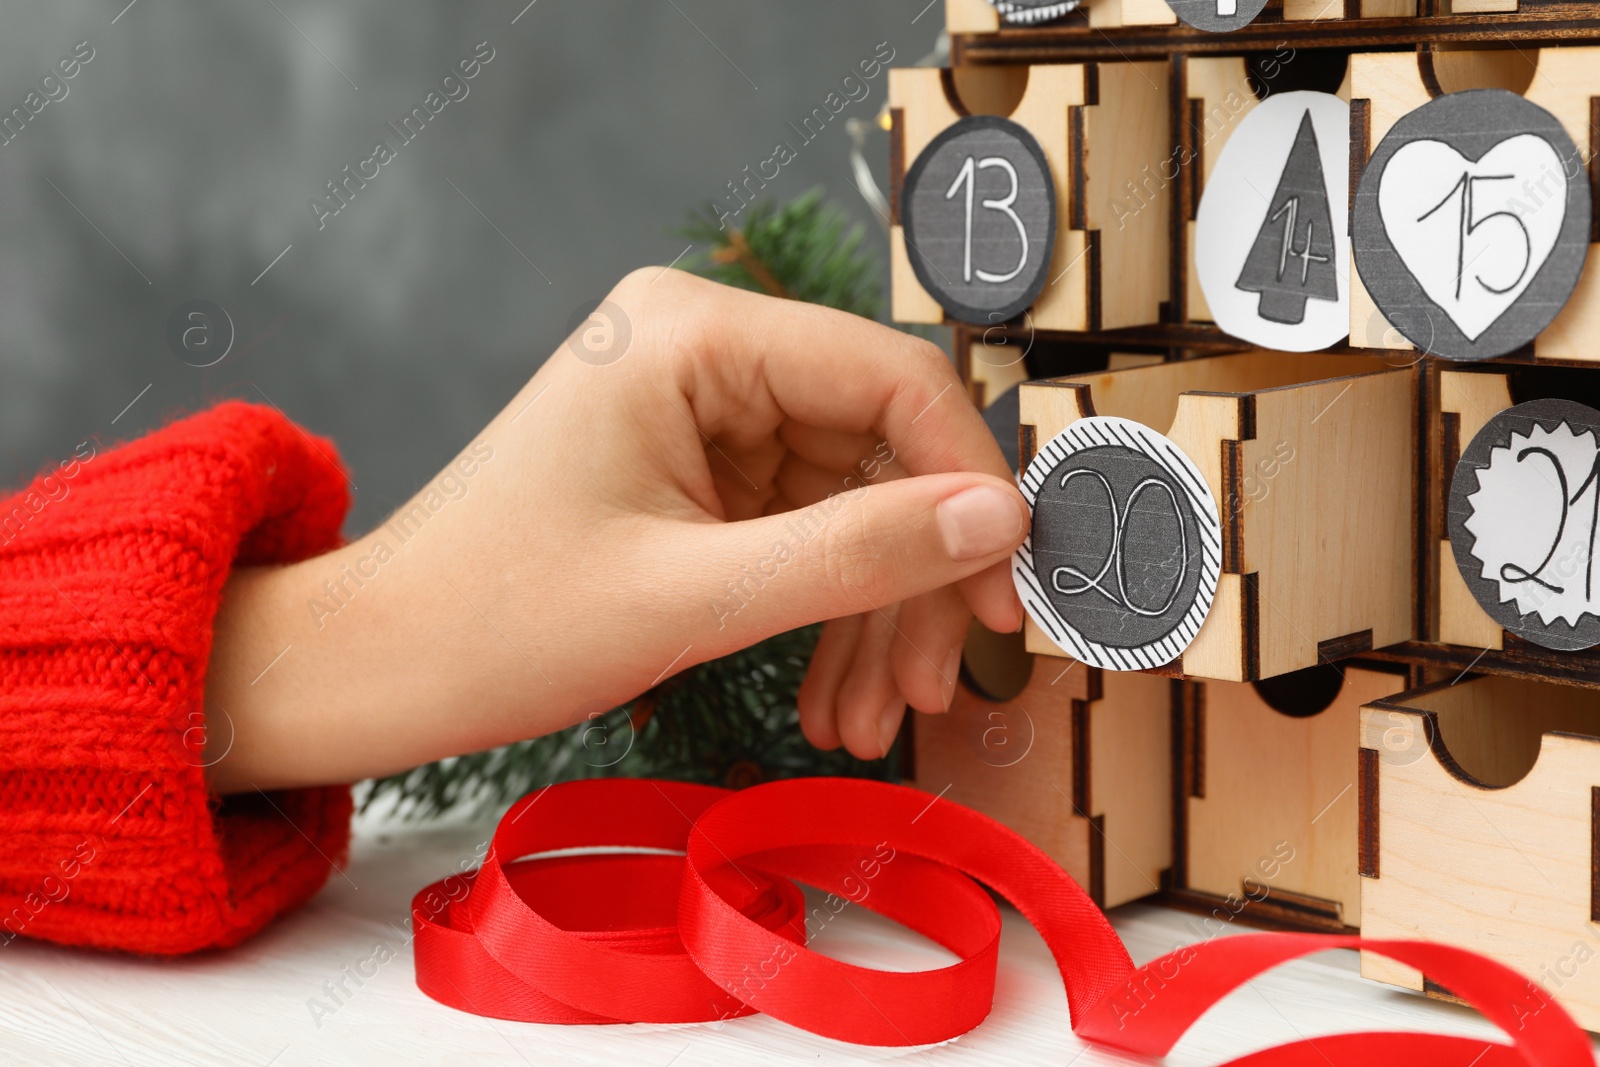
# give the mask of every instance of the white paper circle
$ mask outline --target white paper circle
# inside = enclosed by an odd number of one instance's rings
[[[1256,345],[1283,351],[1311,351],[1331,346],[1349,335],[1349,280],[1350,246],[1348,233],[1349,107],[1345,101],[1325,93],[1297,91],[1268,97],[1241,120],[1228,139],[1207,181],[1197,215],[1193,264],[1214,321],[1225,332]],[[1291,284],[1302,269],[1318,261],[1301,257],[1328,253],[1314,229],[1307,244],[1304,221],[1295,227],[1285,249],[1279,229],[1289,218],[1277,193],[1304,117],[1308,116],[1315,136],[1332,231],[1331,258],[1337,277],[1337,299],[1306,299],[1301,320],[1292,324],[1262,316],[1262,293],[1238,287],[1246,262],[1259,238],[1270,237],[1284,254],[1279,261],[1283,278]]]
[[[1162,666],[1178,658],[1198,633],[1214,598],[1221,567],[1221,526],[1216,501],[1197,466],[1168,438],[1139,423],[1113,416],[1079,419],[1047,443],[1032,460],[1018,484],[1034,515],[1029,536],[1013,558],[1013,579],[1026,611],[1058,648],[1084,663],[1112,670],[1139,670]]]

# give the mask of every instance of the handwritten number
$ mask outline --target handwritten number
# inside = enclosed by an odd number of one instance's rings
[[[1301,286],[1306,286],[1308,279],[1310,262],[1326,263],[1330,261],[1330,256],[1317,254],[1313,251],[1314,239],[1314,220],[1308,221],[1305,246],[1299,251],[1293,250],[1294,236],[1297,219],[1299,197],[1291,196],[1268,217],[1268,222],[1283,218],[1284,222],[1276,280],[1282,282],[1289,257],[1301,260]]]
[[[1183,586],[1189,563],[1186,533],[1177,495],[1168,484],[1156,478],[1146,478],[1133,488],[1119,512],[1111,485],[1101,472],[1088,469],[1075,469],[1063,475],[1060,484],[1064,488],[1074,476],[1090,476],[1099,483],[1106,496],[1112,523],[1112,545],[1097,573],[1092,577],[1072,566],[1056,567],[1052,573],[1051,582],[1055,591],[1067,596],[1081,595],[1092,590],[1120,607],[1144,617],[1159,617],[1171,609]],[[1129,514],[1140,496],[1148,491],[1158,491],[1166,495],[1178,524],[1180,565],[1178,576],[1165,603],[1153,610],[1132,602],[1126,587],[1127,576],[1123,548]],[[1116,581],[1115,594],[1102,584],[1108,573],[1112,573]],[[1082,583],[1074,587],[1063,588],[1062,575]]]
[[[1555,594],[1565,593],[1564,587],[1556,585],[1540,576],[1551,563],[1564,534],[1571,509],[1592,487],[1596,489],[1590,511],[1590,528],[1586,553],[1585,598],[1592,601],[1593,587],[1593,559],[1597,530],[1600,525],[1600,452],[1595,458],[1582,482],[1569,498],[1567,492],[1569,483],[1561,460],[1550,450],[1531,445],[1517,453],[1517,462],[1524,462],[1531,456],[1543,456],[1552,466],[1560,487],[1561,509],[1558,524],[1548,550],[1537,567],[1531,570],[1511,563],[1503,564],[1500,569],[1500,578],[1507,583],[1531,582]]]
[[[975,272],[979,280],[993,284],[1002,284],[1016,278],[1026,266],[1029,252],[1029,241],[1024,223],[1012,208],[1019,193],[1019,179],[1013,164],[1001,157],[988,157],[976,162],[969,154],[944,198],[949,201],[965,185],[965,207],[963,281],[970,283]],[[980,205],[985,209],[1004,212],[1016,227],[1021,243],[1021,253],[1016,267],[1005,274],[988,272],[980,268],[975,271],[972,263],[974,206],[976,170],[1000,167],[1010,176],[1011,190],[1005,197],[983,200]]]
[[[1280,247],[1280,259],[1276,278],[1281,283],[1293,241],[1294,228],[1298,209],[1298,197],[1289,197],[1278,210],[1271,215],[1269,221],[1284,216],[1284,231]]]
[[[1518,227],[1524,243],[1523,262],[1514,280],[1503,288],[1496,288],[1485,281],[1481,275],[1475,275],[1474,280],[1488,292],[1499,295],[1511,291],[1519,284],[1531,264],[1531,238],[1526,225],[1513,211],[1503,210],[1476,217],[1474,211],[1475,186],[1478,182],[1513,180],[1513,175],[1482,175],[1470,176],[1464,171],[1461,178],[1453,185],[1440,202],[1418,217],[1417,222],[1425,220],[1455,198],[1458,202],[1458,218],[1456,227],[1457,259],[1455,299],[1460,300],[1464,273],[1472,264],[1465,261],[1464,253],[1466,241],[1475,231],[1498,218],[1508,219]],[[1475,256],[1473,262],[1481,257]]]

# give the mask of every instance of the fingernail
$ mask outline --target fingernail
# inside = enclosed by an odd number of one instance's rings
[[[1026,528],[1024,513],[1014,494],[991,485],[980,485],[962,491],[940,502],[936,508],[936,521],[947,552],[952,560],[958,562],[989,556],[1012,548],[1021,540]]]
[[[959,675],[962,650],[961,646],[957,646],[950,652],[945,661],[941,679],[943,694],[943,702],[945,711],[949,711],[952,704],[956,685]]]
[[[899,733],[903,717],[907,706],[905,700],[897,696],[886,705],[880,714],[880,742],[883,755],[887,755]]]

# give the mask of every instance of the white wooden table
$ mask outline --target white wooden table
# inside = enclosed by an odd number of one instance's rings
[[[863,1048],[816,1037],[761,1016],[714,1025],[571,1027],[510,1023],[456,1012],[426,998],[414,986],[406,926],[413,891],[474,857],[492,827],[480,824],[422,829],[359,820],[350,865],[312,903],[233,951],[174,961],[147,961],[18,942],[0,949],[0,1064],[294,1065],[367,1063],[614,1064],[684,1067],[699,1064],[923,1063],[1096,1065],[1131,1062],[1120,1055],[1082,1046],[1069,1031],[1064,993],[1047,949],[1025,921],[1007,909],[994,1011],[977,1030],[944,1045],[907,1049]],[[1498,1032],[1470,1011],[1361,980],[1354,953],[1337,951],[1290,964],[1251,983],[1214,1008],[1168,1057],[1171,1064],[1216,1064],[1259,1047],[1351,1029],[1421,1029],[1492,1037]],[[947,952],[859,908],[848,908],[815,939],[819,950],[854,962],[910,969],[948,962]],[[1136,962],[1204,937],[1192,915],[1135,904],[1112,915]],[[339,1004],[328,994],[348,969],[377,973],[358,983],[345,977]],[[380,943],[393,949],[393,959],[378,965]]]

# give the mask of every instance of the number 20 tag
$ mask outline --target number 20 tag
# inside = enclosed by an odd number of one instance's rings
[[[1013,578],[1025,608],[1038,626],[1066,653],[1090,665],[1115,670],[1139,670],[1165,665],[1178,658],[1198,633],[1214,597],[1221,566],[1221,526],[1215,497],[1194,463],[1166,437],[1134,421],[1113,417],[1089,417],[1076,421],[1042,448],[1021,477],[1020,487],[1034,514],[1029,537],[1013,559]]]

